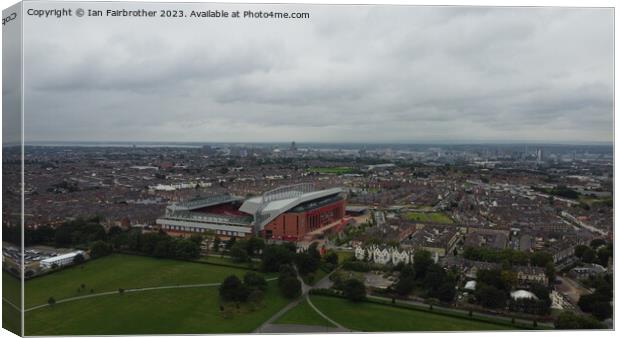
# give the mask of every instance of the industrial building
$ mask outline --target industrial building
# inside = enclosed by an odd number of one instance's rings
[[[345,197],[341,188],[334,188],[322,190],[316,190],[313,184],[304,183],[290,186],[281,187],[265,193],[261,196],[245,199],[229,195],[219,195],[195,199],[171,205],[167,207],[165,215],[156,221],[161,229],[171,234],[200,233],[210,232],[223,237],[243,237],[255,235],[270,239],[298,241],[310,236],[334,229],[339,230],[344,223],[345,211]]]

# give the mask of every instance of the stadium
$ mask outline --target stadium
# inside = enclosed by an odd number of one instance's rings
[[[295,185],[282,187],[266,192],[261,196],[244,199],[226,194],[194,199],[168,206],[165,215],[155,221],[163,230],[172,235],[181,235],[189,233],[213,233],[221,237],[243,237],[255,235],[268,239],[295,241],[309,240],[330,231],[339,231],[345,225],[345,197],[342,188],[335,188],[316,190],[313,184],[304,183]]]

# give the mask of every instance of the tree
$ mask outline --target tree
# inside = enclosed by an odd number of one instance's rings
[[[584,245],[577,245],[575,248],[574,255],[578,258],[582,258],[585,252],[590,249],[588,246]]]
[[[585,263],[592,263],[595,261],[596,257],[596,252],[592,249],[588,247],[588,249],[584,251],[582,258],[581,256],[581,260]]]
[[[600,239],[601,238],[597,239],[593,239],[590,243],[590,247],[594,249],[598,249],[601,246],[605,245],[605,243],[606,243],[604,239]]]
[[[296,264],[300,274],[302,275],[306,275],[310,273],[314,272],[318,269],[320,262],[320,258],[316,258],[316,257],[306,252],[301,252],[296,254],[295,259]]]
[[[247,241],[246,245],[246,249],[249,256],[255,256],[259,254],[265,247],[265,243],[263,239],[258,237],[252,237]]]
[[[541,251],[537,251],[533,253],[532,252],[530,259],[531,264],[535,266],[542,267],[546,267],[549,263],[553,264],[553,257],[550,253]]]
[[[325,262],[333,265],[336,266],[338,265],[339,258],[337,254],[338,253],[332,252],[334,251],[329,251],[329,252],[325,254],[324,259]]]
[[[243,283],[248,289],[265,291],[267,288],[267,283],[264,277],[261,275],[255,272],[249,272],[244,275],[244,279]]]
[[[554,323],[555,329],[566,329],[570,330],[585,329],[602,329],[606,327],[594,318],[590,316],[581,316],[569,311],[564,311],[555,319]]]
[[[257,307],[261,304],[264,298],[264,292],[258,289],[257,289],[250,291],[247,298],[247,302],[251,304],[252,306]]]
[[[429,310],[433,311],[433,306],[439,304],[439,303],[438,299],[434,298],[429,298],[425,300],[425,303],[429,305]]]
[[[226,301],[246,301],[248,294],[247,289],[238,277],[234,275],[229,275],[222,283],[219,288],[219,294],[222,299]]]
[[[366,295],[366,288],[363,282],[357,279],[349,279],[344,282],[343,289],[343,293],[344,297],[352,301],[357,302],[365,299]]]
[[[321,255],[318,249],[318,242],[314,242],[309,246],[307,251],[310,256],[316,260],[320,261],[321,257]]]
[[[610,257],[612,257],[613,253],[612,248],[609,246],[604,246],[600,248],[599,248],[596,255],[596,259],[598,263],[599,264],[603,266],[607,266]]]
[[[280,290],[284,297],[291,299],[298,298],[301,294],[302,290],[301,287],[301,283],[296,277],[292,277],[288,276],[283,278],[279,284]]]
[[[539,300],[543,301],[549,306],[550,306],[552,302],[550,296],[550,292],[548,287],[537,283],[534,283],[530,285],[530,290]]]
[[[495,309],[504,307],[506,303],[506,295],[505,291],[503,291],[493,286],[482,284],[480,284],[475,292],[476,300],[477,298],[478,303],[486,307]]]
[[[598,301],[593,304],[592,309],[592,313],[597,319],[601,320],[601,321],[611,317],[613,313],[613,309],[609,302],[605,301]]]
[[[480,269],[477,274],[477,280],[481,283],[488,285],[500,290],[509,291],[511,286],[506,284],[505,280],[502,276],[502,270],[498,269]]]
[[[236,262],[247,262],[249,259],[247,251],[241,246],[244,246],[239,243],[235,243],[230,250],[230,255],[233,261]]]
[[[415,278],[411,276],[404,276],[406,277],[401,277],[395,285],[394,288],[397,293],[402,296],[405,296],[409,294],[414,290],[415,286]]]
[[[280,267],[284,265],[292,263],[294,255],[294,252],[291,252],[286,246],[282,245],[269,245],[263,250],[262,259],[262,270],[266,272],[275,272],[279,271]]]
[[[428,268],[433,262],[430,252],[425,250],[417,250],[414,255],[414,264],[415,278],[421,280],[426,276],[426,272]]]
[[[453,301],[456,294],[455,284],[450,281],[446,281],[437,288],[429,293],[430,296],[437,298],[441,301],[448,303]]]
[[[197,258],[200,254],[200,244],[190,239],[178,238],[174,238],[170,243],[168,248],[169,252],[169,256],[176,258],[183,259],[188,259]]]
[[[435,263],[431,263],[428,267],[424,278],[423,283],[426,288],[432,289],[437,287],[443,283],[447,277],[447,275],[445,271],[442,267]]]
[[[93,259],[105,256],[110,254],[112,250],[111,249],[110,245],[103,241],[96,241],[91,245],[90,250],[90,255]]]

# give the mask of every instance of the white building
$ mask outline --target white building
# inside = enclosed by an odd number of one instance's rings
[[[68,265],[73,264],[74,260],[77,255],[81,255],[84,256],[84,251],[79,250],[76,251],[48,258],[41,260],[40,263],[41,267],[47,269],[51,269],[54,264],[58,267],[60,267]]]

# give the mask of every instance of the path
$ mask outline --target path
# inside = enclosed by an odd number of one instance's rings
[[[331,286],[331,282],[328,277],[338,269],[335,269],[312,286],[307,285],[300,276],[296,276],[301,283],[302,293],[300,297],[290,303],[271,317],[255,330],[254,333],[281,333],[314,332],[351,332],[351,331],[333,320],[320,311],[311,301],[309,295],[310,290],[318,288],[327,288]],[[300,304],[304,300],[308,302],[315,312],[335,326],[337,328],[332,328],[321,326],[301,325],[275,324],[273,323],[287,312]]]
[[[204,283],[202,284],[192,284],[176,285],[172,285],[153,287],[135,288],[129,289],[125,289],[124,293],[140,292],[157,290],[170,289],[190,288],[209,287],[213,287],[218,286],[222,283]],[[91,298],[115,294],[119,294],[118,290],[110,291],[90,294],[86,295],[67,298],[55,301],[56,305],[57,304]],[[49,306],[51,306],[47,303],[28,308],[23,312],[26,312]],[[266,281],[273,281],[277,279],[276,277],[272,278],[266,279]]]

